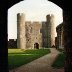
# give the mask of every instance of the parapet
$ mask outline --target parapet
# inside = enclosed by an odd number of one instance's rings
[[[22,16],[26,14],[23,13],[18,13],[17,16]]]
[[[25,21],[25,24],[31,24],[31,21]]]
[[[41,24],[42,22],[37,21],[33,21],[32,24]]]
[[[25,22],[25,14],[23,13],[18,13],[17,16],[17,21],[23,20],[23,18]]]
[[[63,26],[63,23],[59,24],[56,28],[56,31],[61,31]]]
[[[27,21],[24,23],[28,25],[33,24],[31,25],[36,24],[42,24],[42,22],[36,21],[30,22],[32,21]]]
[[[54,15],[52,14],[48,14],[46,17],[47,22],[48,21],[52,18],[54,18]]]

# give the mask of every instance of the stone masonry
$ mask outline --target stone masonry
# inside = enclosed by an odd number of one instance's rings
[[[25,15],[22,13],[18,13],[17,16],[17,47],[23,49],[34,49],[37,44],[39,47],[40,48],[45,48],[43,47],[47,48],[52,47],[54,44],[55,46],[55,40],[54,42],[55,38],[55,34],[53,33],[55,33],[54,24],[54,15],[50,14],[52,15],[47,15],[46,17],[47,21],[45,22],[39,22],[35,21],[33,22],[29,21],[25,21]]]
[[[27,48],[26,47],[26,42],[25,29],[25,15],[22,13],[18,13],[17,16],[17,47],[23,49]]]
[[[26,47],[29,48],[34,48],[34,44],[37,43],[39,44],[39,47],[42,47],[42,33],[40,33],[41,25],[41,23],[37,22],[32,22],[34,23],[28,22],[25,23],[26,25],[25,24],[26,28]]]
[[[46,21],[47,25],[46,23],[47,27],[48,39],[48,47],[53,47],[51,46],[55,45],[55,30],[54,19],[54,15],[52,13],[51,15],[47,15],[46,17],[47,19],[47,23]]]
[[[63,35],[63,24],[58,25],[56,28],[57,34],[56,41],[55,39],[56,42],[55,41],[56,44],[56,48],[64,48],[64,44]]]

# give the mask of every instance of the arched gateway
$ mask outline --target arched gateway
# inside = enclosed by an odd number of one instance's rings
[[[35,43],[34,46],[35,49],[39,49],[39,44],[37,43]]]

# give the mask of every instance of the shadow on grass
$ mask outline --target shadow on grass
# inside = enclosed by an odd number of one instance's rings
[[[50,53],[50,50],[48,49],[41,49],[37,50],[28,50],[20,52],[14,53],[16,52],[10,53],[8,53],[8,58],[9,68],[10,70],[16,68],[20,66],[28,63],[36,59],[49,53]]]
[[[64,54],[62,53],[58,55],[56,59],[51,66],[55,68],[60,68],[64,67]]]
[[[28,64],[26,63],[30,62],[35,59],[39,57],[39,55],[35,54],[37,55],[25,55],[19,54],[21,55],[15,55],[9,56],[8,61],[9,59],[9,69],[12,69],[20,66],[24,64]]]

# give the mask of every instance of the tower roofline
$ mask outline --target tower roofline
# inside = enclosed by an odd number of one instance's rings
[[[26,15],[23,13],[17,13],[17,15],[21,15],[19,16]]]

